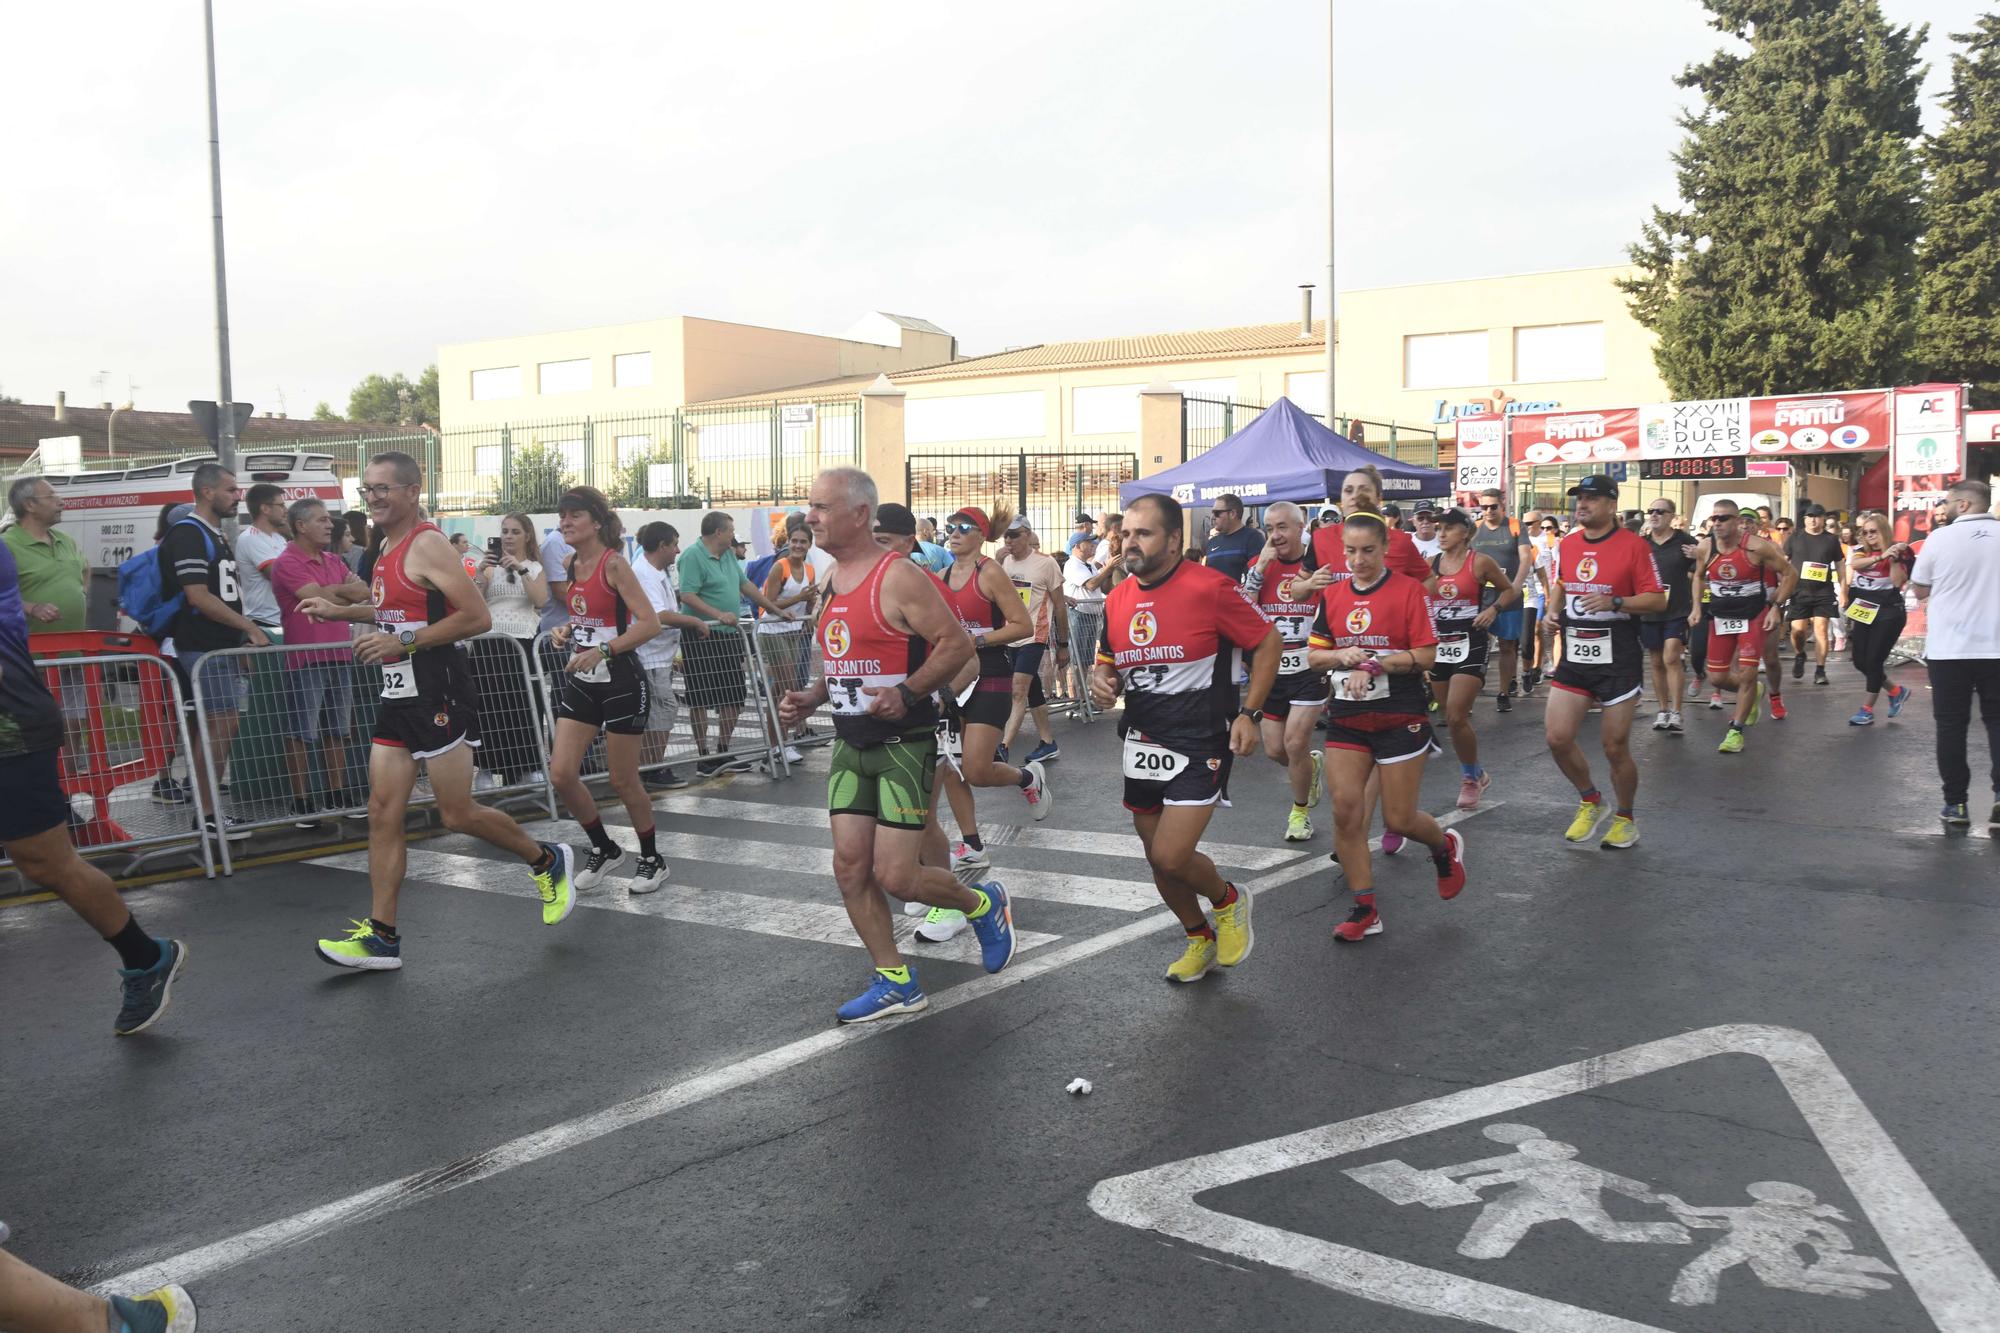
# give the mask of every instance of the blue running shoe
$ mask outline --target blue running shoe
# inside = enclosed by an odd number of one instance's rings
[[[1906,686],[1894,686],[1889,694],[1888,705],[1888,713],[1891,718],[1896,717],[1912,694],[1912,690]]]
[[[1872,726],[1875,720],[1872,710],[1864,707],[1859,709],[1848,721],[1850,726]]]
[[[1967,802],[1945,804],[1941,812],[1941,819],[1947,825],[1953,827],[1970,827],[1970,821]]]
[[[1024,762],[1029,764],[1057,759],[1060,757],[1060,748],[1054,741],[1046,741],[1039,744],[1027,755]]]
[[[170,1003],[172,985],[188,956],[187,946],[176,940],[160,940],[161,957],[152,968],[143,970],[119,969],[123,984],[123,1001],[113,1028],[117,1036],[133,1035],[146,1029],[162,1016]]]
[[[1008,762],[1008,747],[1005,743],[1001,743],[996,748],[994,762],[1004,764]]]
[[[836,1019],[841,1025],[867,1022],[897,1014],[920,1012],[928,1006],[928,999],[922,991],[913,970],[907,983],[898,983],[878,972],[873,973],[868,989],[836,1010]]]
[[[1011,904],[1006,888],[996,881],[975,886],[987,895],[990,905],[984,914],[968,917],[981,947],[983,966],[988,973],[998,973],[1011,961],[1016,949],[1017,938],[1011,918]]]

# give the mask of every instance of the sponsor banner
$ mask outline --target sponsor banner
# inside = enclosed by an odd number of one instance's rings
[[[1638,457],[1639,409],[1629,407],[1585,412],[1520,413],[1508,419],[1513,462],[1530,466],[1565,464],[1596,465],[1627,461]],[[1462,450],[1465,424],[1459,425]]]
[[[1885,448],[1891,436],[1890,394],[1879,391],[1754,398],[1749,400],[1750,445],[1753,453],[1765,455],[1793,453],[1838,453]]]
[[[1971,444],[2000,444],[2000,410],[1967,412],[1965,419],[1965,440]]]
[[[1750,452],[1750,417],[1747,397],[1648,404],[1639,408],[1641,457],[1652,459],[1670,459],[1744,455]]]
[[[1958,430],[1960,426],[1960,391],[1957,385],[1931,384],[1895,391],[1895,430],[1898,435],[1933,434]]]
[[[1897,434],[1892,463],[1893,474],[1898,477],[1927,477],[1936,476],[1955,478],[1963,475],[1964,459],[1960,432],[1953,430]]]
[[[1457,424],[1455,490],[1462,492],[1476,492],[1490,488],[1503,488],[1506,455],[1507,417],[1490,414],[1482,417],[1461,419]]]
[[[1201,502],[1211,501],[1224,494],[1234,494],[1246,501],[1262,502],[1262,498],[1269,494],[1269,486],[1265,483],[1246,483],[1224,482],[1208,485],[1179,484],[1172,488],[1171,495],[1175,501],[1185,507]]]

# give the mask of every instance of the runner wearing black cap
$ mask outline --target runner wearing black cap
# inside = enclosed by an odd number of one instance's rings
[[[1832,623],[1840,617],[1848,586],[1848,568],[1838,536],[1827,530],[1827,510],[1815,502],[1804,510],[1804,530],[1795,532],[1785,544],[1785,554],[1798,572],[1799,583],[1788,610],[1794,657],[1792,675],[1795,680],[1803,678],[1805,665],[1805,639],[1810,628],[1815,650],[1815,685],[1829,685],[1826,669]]]
[[[1619,523],[1617,484],[1607,475],[1588,476],[1567,492],[1575,499],[1579,527],[1561,540],[1547,613],[1562,634],[1562,659],[1553,676],[1545,723],[1546,741],[1556,764],[1578,791],[1581,804],[1564,837],[1573,844],[1589,841],[1608,813],[1614,816],[1600,846],[1613,849],[1630,848],[1639,838],[1633,816],[1639,775],[1630,753],[1629,734],[1636,703],[1642,691],[1642,651],[1637,616],[1665,609],[1669,597],[1661,585],[1646,540]],[[1593,780],[1589,764],[1577,742],[1577,734],[1593,702],[1602,706],[1601,735],[1617,803],[1612,811]]]
[[[1469,715],[1486,679],[1495,621],[1519,596],[1494,558],[1471,549],[1474,520],[1462,510],[1454,509],[1444,515],[1440,533],[1442,549],[1431,561],[1431,576],[1425,583],[1437,641],[1429,676],[1430,687],[1445,717],[1463,775],[1457,805],[1460,810],[1474,810],[1492,781],[1479,762],[1478,743]]]

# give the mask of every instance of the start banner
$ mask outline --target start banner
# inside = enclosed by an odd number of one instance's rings
[[[1507,418],[1510,438],[1510,455],[1515,463],[1531,466],[1559,464],[1584,465],[1625,461],[1638,457],[1639,408],[1620,408],[1593,412],[1520,413]]]
[[[1749,423],[1751,449],[1759,454],[1830,452],[1834,453],[1886,448],[1892,435],[1889,391],[1872,391],[1789,397],[1750,398]]]
[[[1508,418],[1510,458],[1519,465],[1584,465],[1652,459],[1702,458],[1729,455],[1773,456],[1888,449],[1895,432],[1888,389],[1807,395],[1684,401],[1589,412],[1520,413]]]

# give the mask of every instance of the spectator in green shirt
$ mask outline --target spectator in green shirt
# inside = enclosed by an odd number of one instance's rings
[[[74,540],[58,529],[64,503],[54,487],[41,477],[17,478],[9,488],[8,501],[16,522],[1,536],[11,548],[19,569],[21,594],[30,634],[79,632],[84,630],[88,565]]]
[[[707,712],[712,708],[718,712],[718,752],[727,753],[746,692],[745,654],[738,628],[738,607],[744,600],[776,616],[781,610],[745,577],[735,550],[734,520],[727,514],[716,510],[703,517],[699,541],[683,551],[676,566],[682,611],[698,618],[717,632],[682,641],[682,655],[687,682],[690,724],[701,756],[696,770],[710,776],[724,767],[722,759],[709,759]]]

